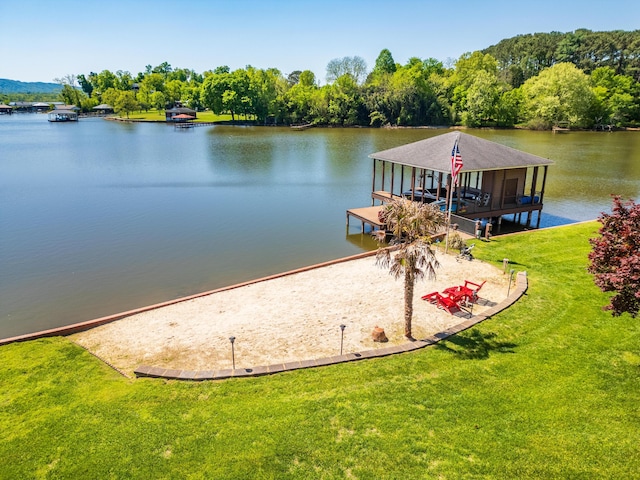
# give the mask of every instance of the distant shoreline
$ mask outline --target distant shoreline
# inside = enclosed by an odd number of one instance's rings
[[[511,127],[476,127],[436,125],[436,126],[425,125],[421,126],[409,126],[385,125],[377,127],[371,126],[358,126],[360,125],[348,126],[314,125],[314,128],[341,129],[385,129],[394,130],[409,129],[416,130],[420,129],[429,130],[439,130],[443,129],[460,130],[519,130],[536,131],[536,130],[517,126]],[[226,120],[220,121],[201,121],[196,120],[190,123],[196,124],[201,123],[230,126],[278,127],[287,128],[292,126],[287,124],[277,125],[270,124],[266,125],[252,121],[240,120],[230,121]],[[135,119],[120,117],[110,116],[108,117],[102,117],[106,120],[115,121],[126,123],[161,123],[169,125],[174,125],[178,122],[171,122],[161,119],[154,120],[148,119]],[[586,128],[572,128],[568,132],[594,132],[611,133],[614,131],[640,131],[640,127],[617,127],[611,131],[604,131]],[[550,132],[551,130],[539,130]]]

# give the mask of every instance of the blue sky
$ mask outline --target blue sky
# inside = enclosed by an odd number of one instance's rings
[[[222,65],[235,69],[251,65],[258,68],[277,68],[285,74],[295,70],[312,70],[320,83],[324,83],[326,65],[331,59],[360,55],[371,70],[380,51],[385,48],[390,50],[396,62],[403,64],[411,57],[455,60],[464,53],[482,49],[518,34],[555,31],[566,32],[581,28],[595,30],[634,30],[640,28],[640,1],[538,0],[534,2],[514,0],[457,1],[377,0],[208,0],[0,0],[0,77],[14,80],[50,82],[68,74],[125,70],[135,75],[149,65],[156,66],[165,61],[174,67],[189,68],[201,73]]]

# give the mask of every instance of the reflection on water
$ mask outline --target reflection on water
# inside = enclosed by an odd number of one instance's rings
[[[44,115],[0,115],[0,338],[77,322],[377,248],[375,242],[355,223],[345,231],[345,209],[370,205],[372,163],[368,154],[445,132],[431,129],[314,129],[299,132],[284,128],[259,128],[218,126],[179,130],[167,125],[118,123],[95,119],[66,124],[50,124]],[[542,132],[480,130],[469,132],[556,161],[549,171],[541,226],[591,219],[609,208],[611,192],[637,199],[640,186],[640,132],[550,134]]]

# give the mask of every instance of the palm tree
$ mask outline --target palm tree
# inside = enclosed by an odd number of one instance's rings
[[[404,303],[405,337],[413,341],[412,324],[414,285],[417,281],[425,276],[430,279],[435,278],[435,271],[439,264],[431,247],[433,235],[446,224],[446,216],[440,209],[432,205],[405,199],[396,199],[384,205],[382,212],[382,217],[386,222],[387,228],[392,234],[390,245],[397,248],[385,248],[381,244],[376,256],[376,263],[384,268],[390,268],[390,274],[397,279],[404,275]],[[384,241],[386,235],[385,231],[378,231],[376,236],[380,244]]]

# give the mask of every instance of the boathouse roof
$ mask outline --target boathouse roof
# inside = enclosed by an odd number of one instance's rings
[[[447,173],[451,172],[451,157],[453,147],[457,137],[460,154],[463,164],[462,172],[495,170],[552,165],[553,161],[512,148],[501,144],[460,132],[450,132],[441,135],[375,153],[369,155],[370,158],[440,172]]]
[[[55,103],[57,104],[54,104],[54,110],[68,110],[77,111],[81,109],[75,105],[71,105],[59,104]]]
[[[167,113],[178,114],[195,114],[196,112],[195,110],[184,107],[175,107],[171,109],[167,109],[165,112]]]

